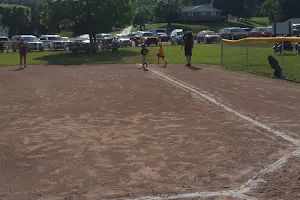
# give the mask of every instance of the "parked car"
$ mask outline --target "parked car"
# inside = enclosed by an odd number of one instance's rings
[[[83,34],[85,35],[78,36],[74,42],[70,42],[69,45],[69,50],[74,53],[87,52],[91,51],[90,50],[90,39],[88,34]],[[99,44],[97,41],[92,48],[92,52],[93,51],[95,52],[99,50]]]
[[[119,47],[132,47],[133,45],[132,44],[132,40],[131,42],[130,38],[125,37],[121,37],[117,39],[117,44],[118,42]]]
[[[176,29],[172,31],[170,35],[171,44],[182,44],[183,40],[183,34],[184,36],[183,29]]]
[[[241,28],[246,32],[251,32],[252,29],[250,28]]]
[[[198,43],[205,42],[203,43],[208,44],[214,42],[215,42],[219,43],[220,41],[220,36],[216,33],[213,31],[207,30],[203,30],[205,31],[200,31],[197,35],[196,39]]]
[[[44,48],[46,48],[50,50],[63,50],[61,49],[65,50],[66,48],[66,44],[63,40],[59,35],[43,35],[40,37],[40,41],[42,41],[44,46]]]
[[[253,28],[250,33],[250,36],[253,37],[270,37],[271,35],[271,31],[270,33],[267,29],[267,27],[255,27],[257,28]]]
[[[222,39],[235,40],[246,38],[248,37],[248,35],[242,28],[238,27],[231,27],[229,28],[224,28],[219,31],[219,34]]]
[[[128,36],[130,40],[134,41],[134,38],[139,36],[140,35],[136,32],[133,32],[127,35],[127,38]]]
[[[300,37],[300,24],[293,24],[293,35],[299,37]]]
[[[117,39],[119,38],[123,38],[127,36],[123,34],[116,34],[115,33],[114,38],[118,38]]]
[[[162,32],[158,32],[154,35],[157,36],[160,42],[168,42],[170,39],[170,35],[165,34],[167,33]]]
[[[72,41],[67,37],[61,37],[63,41],[66,45],[68,48],[69,46],[69,45]]]
[[[3,51],[8,49],[8,41],[9,41],[8,37],[2,36],[0,36],[0,52],[3,53]]]
[[[12,41],[15,43],[12,43],[12,51],[14,52],[18,49],[16,48],[17,42],[21,39],[19,38],[23,38],[26,43],[27,43],[28,47],[28,51],[33,51],[31,50],[38,51],[43,51],[44,49],[43,43],[39,41],[38,40],[36,36],[30,35],[16,35],[12,37]]]
[[[133,40],[135,44],[135,46],[138,46],[140,44],[146,44],[144,45],[150,46],[151,44],[155,44],[157,46],[159,41],[158,37],[153,34],[155,33],[149,32],[139,31],[138,33],[137,31],[137,36],[134,37]]]
[[[96,39],[108,38],[112,38],[114,37],[110,34],[106,33],[99,33],[95,35],[96,37]]]

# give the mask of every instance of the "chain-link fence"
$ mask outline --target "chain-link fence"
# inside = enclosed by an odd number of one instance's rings
[[[300,44],[300,38],[285,37],[281,38],[248,38],[243,40],[237,41],[222,40],[221,45],[221,65],[224,67],[236,70],[240,70],[262,75],[269,76],[274,76],[274,69],[270,65],[268,57],[270,56],[274,57],[277,61],[282,70],[283,76],[287,79],[299,82],[300,80],[300,48],[298,48],[298,41]]]

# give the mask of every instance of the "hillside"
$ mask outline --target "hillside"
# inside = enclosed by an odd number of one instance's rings
[[[166,23],[152,24],[147,25],[146,28],[148,30],[155,28],[167,28],[167,32],[169,33],[173,30],[177,28],[182,29],[182,28],[186,28],[190,30],[195,33],[196,33],[202,30],[209,30],[216,31],[216,32],[225,27],[235,27],[250,28],[262,26],[269,26],[270,24],[267,17],[256,17],[254,18],[253,18],[249,21],[244,21],[230,20],[227,22],[215,22],[195,24],[182,24],[176,23],[170,24],[172,25],[168,27]],[[132,31],[138,31],[139,27],[135,27]]]

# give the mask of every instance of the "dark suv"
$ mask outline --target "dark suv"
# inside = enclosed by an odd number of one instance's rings
[[[249,37],[249,34],[242,29],[243,28],[237,27],[232,27],[228,28],[224,28],[219,31],[219,34],[222,39],[235,40],[241,39]]]

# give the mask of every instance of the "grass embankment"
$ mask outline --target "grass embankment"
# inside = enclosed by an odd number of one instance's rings
[[[186,28],[190,30],[194,33],[198,33],[199,31],[206,30],[211,30],[216,32],[225,27],[235,27],[250,28],[264,26],[268,26],[269,22],[267,17],[256,17],[254,18],[253,18],[249,21],[244,21],[230,20],[227,22],[210,22],[195,24],[184,24],[174,23],[169,26],[165,23],[153,24],[148,24],[146,27],[147,31],[148,30],[156,28],[167,28],[167,32],[169,33],[173,30],[177,28],[180,29]],[[140,26],[133,28],[133,31],[138,31],[139,27]]]

